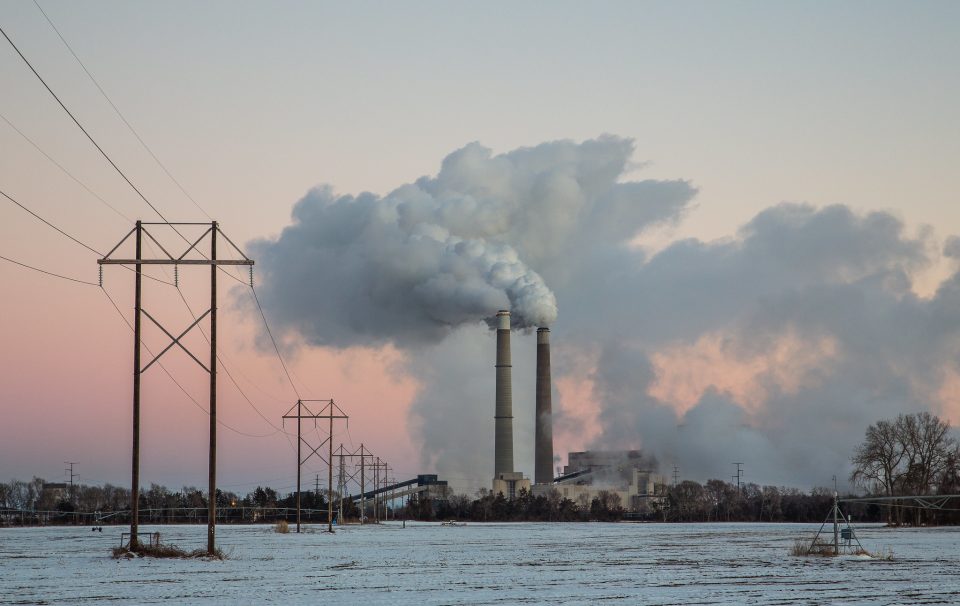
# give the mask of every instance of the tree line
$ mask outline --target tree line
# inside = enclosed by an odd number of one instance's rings
[[[102,486],[79,484],[72,486],[48,482],[41,478],[35,477],[29,481],[14,480],[0,484],[0,524],[74,523],[79,522],[88,523],[100,517],[118,521],[128,521],[130,508],[130,489],[108,484]],[[205,522],[208,503],[207,492],[191,485],[176,491],[155,483],[139,493],[140,523]],[[223,522],[266,521],[292,517],[290,510],[296,509],[296,491],[281,496],[274,488],[260,486],[243,497],[233,492],[216,489],[217,508]],[[327,502],[322,491],[301,491],[301,509],[315,511],[307,517],[312,521],[326,520]],[[354,511],[352,504],[345,503],[345,513]]]
[[[482,489],[474,500],[463,494],[453,496],[446,500],[412,499],[401,514],[408,518],[426,521],[447,520],[505,522],[528,521],[612,521],[624,519],[666,522],[822,522],[830,510],[833,502],[833,489],[818,488],[806,493],[798,489],[746,483],[738,486],[713,478],[704,484],[689,480],[670,486],[661,486],[655,495],[649,498],[639,512],[628,512],[617,492],[601,490],[592,498],[574,500],[562,497],[557,489],[538,496],[522,489],[514,500]],[[849,509],[856,521],[870,522],[883,520],[880,507],[872,505],[858,505]]]
[[[389,510],[388,517],[427,520],[510,521],[607,521],[629,519],[671,522],[822,522],[832,506],[833,490],[819,487],[805,493],[799,489],[746,483],[738,486],[716,478],[701,484],[690,479],[671,485],[660,485],[637,512],[629,512],[616,492],[599,490],[593,498],[567,499],[554,489],[538,496],[523,490],[512,500],[483,489],[474,498],[461,494],[442,499],[412,497],[406,504]],[[864,441],[853,450],[851,481],[872,496],[960,494],[960,447],[948,422],[925,412],[879,421],[866,429]],[[89,515],[129,512],[130,490],[109,484],[101,486],[80,484],[70,488],[34,477],[31,481],[13,480],[0,486],[0,523],[78,522],[77,513]],[[139,493],[142,523],[205,521],[206,492],[191,485],[175,491],[155,483]],[[244,496],[218,489],[215,497],[224,522],[270,521],[279,517],[289,518],[296,505],[295,491],[282,496],[273,488],[260,486]],[[940,511],[923,510],[908,503],[883,506],[876,504],[846,504],[843,510],[856,521],[896,524],[960,524],[960,502],[959,498]],[[301,509],[318,511],[308,521],[326,521],[324,491],[302,491]],[[344,501],[344,517],[348,520],[360,517],[354,502]],[[44,512],[45,516],[25,516],[22,512]]]

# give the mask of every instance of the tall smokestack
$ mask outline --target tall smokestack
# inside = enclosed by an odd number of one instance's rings
[[[512,374],[510,344],[510,311],[500,310],[497,314],[498,325],[497,332],[495,417],[495,478],[504,473],[510,473],[514,471],[513,465],[512,398]]]
[[[553,469],[552,412],[552,390],[550,358],[550,329],[545,327],[540,327],[537,331],[536,401],[535,438],[535,484],[551,484],[554,478]]]

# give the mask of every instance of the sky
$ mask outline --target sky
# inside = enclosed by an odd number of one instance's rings
[[[200,207],[191,202],[117,117],[31,0],[0,2],[0,26],[123,171],[169,219],[219,220],[224,233],[256,259],[255,283],[292,378],[288,381],[246,287],[224,277],[219,328],[221,372],[220,483],[241,494],[262,483],[290,491],[295,484],[295,454],[279,417],[299,398],[333,398],[352,418],[335,432],[335,443],[367,447],[391,463],[397,477],[437,471],[464,492],[486,485],[492,468],[493,340],[483,324],[487,305],[520,296],[489,278],[489,259],[511,259],[511,271],[551,292],[559,312],[553,325],[557,454],[588,447],[643,447],[690,479],[728,478],[743,460],[746,481],[808,487],[847,477],[849,454],[869,423],[902,411],[931,410],[960,423],[959,338],[950,311],[957,265],[949,237],[959,233],[960,84],[957,4],[735,2],[515,3],[93,2],[38,2],[137,133]],[[102,290],[1,263],[0,477],[61,479],[65,461],[75,461],[83,482],[129,482],[132,335]],[[100,253],[112,248],[130,229],[129,219],[158,219],[109,166],[8,45],[0,53],[0,189]],[[144,375],[142,480],[175,486],[206,484],[205,376],[182,352],[169,352],[163,360],[184,391],[155,366]],[[0,255],[56,273],[97,283],[96,257],[10,203],[0,204]],[[517,468],[532,473],[533,346],[518,332],[514,365]],[[149,281],[144,300],[178,333],[193,321],[175,289]],[[104,289],[131,319],[133,282],[129,272],[113,267],[104,271]],[[193,311],[206,310],[208,275],[186,268],[177,277]],[[465,271],[462,256],[443,257],[464,240],[483,250]],[[19,130],[97,196],[60,170],[12,127]],[[146,346],[164,348],[163,334],[148,328]],[[397,296],[357,298],[387,284]],[[187,340],[202,352],[206,342],[194,333]],[[305,478],[324,469],[311,460]]]

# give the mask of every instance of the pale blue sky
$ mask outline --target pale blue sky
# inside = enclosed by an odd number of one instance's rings
[[[637,138],[637,161],[648,163],[649,176],[690,179],[701,188],[700,208],[689,221],[690,233],[717,236],[728,233],[758,209],[784,199],[899,210],[910,222],[927,221],[960,232],[956,162],[960,155],[960,69],[960,4],[949,2],[892,3],[864,2],[503,3],[89,2],[81,4],[48,0],[42,4],[110,94],[189,190],[250,235],[282,226],[290,203],[316,182],[332,182],[340,191],[385,190],[437,169],[439,160],[451,150],[475,139],[499,151],[556,138],[582,139],[609,132]],[[0,6],[1,21],[57,89],[110,147],[131,153],[127,165],[172,208],[190,209],[134,145],[29,0],[8,0]],[[0,111],[71,163],[87,162],[98,171],[98,160],[11,51],[0,53],[0,76],[7,85]],[[5,150],[19,150],[22,142],[4,126],[0,133]],[[6,173],[4,181],[28,191],[32,185]]]

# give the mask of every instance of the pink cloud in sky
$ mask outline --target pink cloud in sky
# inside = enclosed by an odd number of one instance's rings
[[[790,394],[816,384],[818,372],[828,370],[831,361],[837,357],[837,342],[830,338],[804,339],[791,331],[769,342],[763,350],[744,351],[737,346],[733,338],[717,333],[703,335],[694,344],[673,344],[657,351],[650,356],[657,377],[648,393],[673,408],[680,417],[696,405],[710,388],[727,395],[737,404],[750,413],[760,412],[772,388]]]

